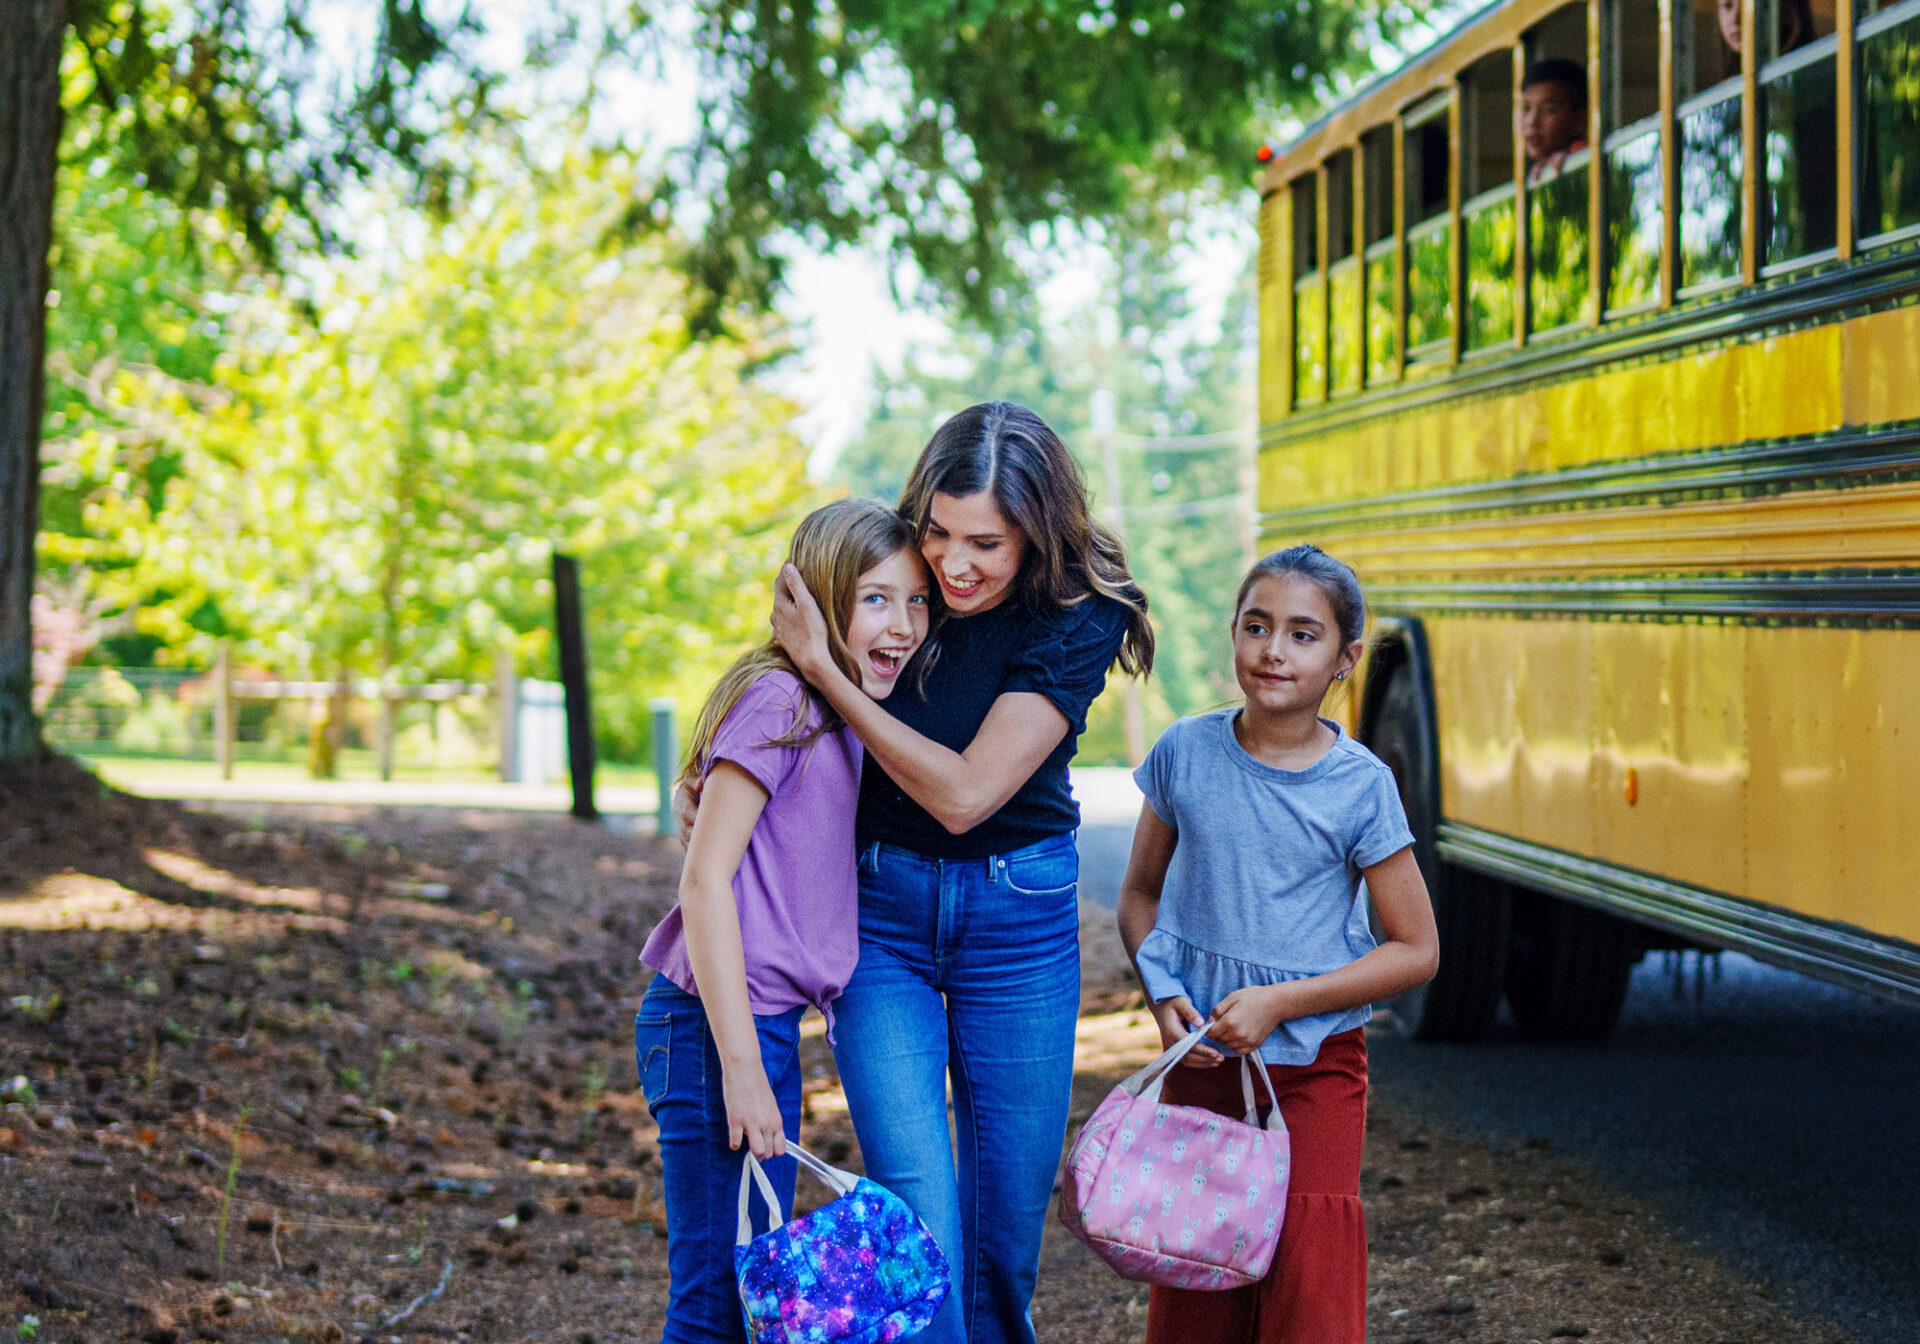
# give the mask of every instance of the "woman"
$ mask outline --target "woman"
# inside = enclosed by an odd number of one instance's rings
[[[935,1344],[1032,1344],[1030,1300],[1068,1113],[1079,989],[1076,824],[1067,770],[1109,667],[1144,676],[1154,654],[1145,598],[1128,573],[1119,540],[1092,520],[1079,470],[1058,437],[1029,409],[995,402],[959,412],[933,434],[899,501],[944,599],[945,619],[909,671],[906,685],[884,705],[869,698],[830,659],[820,612],[791,568],[777,585],[773,630],[794,664],[866,746],[858,812],[861,959],[837,1006],[836,1056],[868,1174],[909,1201],[958,1270],[956,1290],[922,1338]],[[946,1117],[950,1079],[958,1157]]]

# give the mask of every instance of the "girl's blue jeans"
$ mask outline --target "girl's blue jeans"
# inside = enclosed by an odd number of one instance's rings
[[[1079,994],[1077,854],[1071,833],[984,860],[942,861],[889,845],[869,844],[860,851],[860,960],[850,983],[836,1003],[836,1058],[868,1175],[904,1198],[930,1230],[956,1272],[953,1293],[916,1344],[1034,1344],[1030,1304],[1068,1117]],[[954,1131],[948,1127],[948,1081],[952,1087]]]
[[[746,1330],[733,1266],[739,1184],[745,1152],[729,1149],[721,1063],[701,1000],[655,974],[636,1017],[636,1052],[641,1087],[658,1128],[668,1235],[669,1297],[662,1344],[745,1344]],[[801,1079],[798,1045],[802,1006],[756,1019],[762,1058],[790,1142],[798,1139],[800,1123]],[[783,1218],[791,1211],[797,1163],[789,1156],[763,1164],[780,1198]],[[769,1221],[757,1192],[751,1202],[755,1236],[766,1229]]]

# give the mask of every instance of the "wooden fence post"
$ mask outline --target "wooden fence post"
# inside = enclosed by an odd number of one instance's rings
[[[656,835],[664,837],[674,834],[675,826],[672,810],[672,795],[678,755],[675,713],[676,703],[671,697],[656,697],[650,703],[652,726],[652,753],[657,785]]]
[[[390,782],[393,776],[394,762],[395,711],[396,702],[387,679],[384,674],[378,686],[379,708],[377,723],[377,747],[380,778],[383,782]]]
[[[219,644],[214,683],[214,713],[215,755],[219,776],[223,781],[232,779],[234,769],[236,724],[233,691],[233,657],[231,639],[222,639]]]
[[[496,648],[494,667],[494,687],[497,749],[499,754],[498,772],[502,782],[516,782],[520,777],[517,758],[518,744],[518,684],[513,653],[510,647],[503,643]]]
[[[556,621],[567,727],[569,770],[572,788],[572,815],[583,820],[595,820],[598,815],[594,800],[595,757],[580,590],[578,559],[555,552],[552,558]]]

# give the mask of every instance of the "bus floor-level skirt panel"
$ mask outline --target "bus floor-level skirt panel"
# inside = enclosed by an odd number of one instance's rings
[[[1744,952],[1766,962],[1885,997],[1920,1005],[1920,946],[1879,937],[1860,928],[1786,915],[1770,907],[1447,820],[1439,828],[1438,851],[1448,862],[1602,910],[1709,945]]]
[[[1609,865],[1908,944],[1920,944],[1920,835],[1914,831],[1913,804],[1920,788],[1920,619],[1887,628],[1869,622],[1795,623],[1771,617],[1597,619],[1561,613],[1422,613],[1431,666],[1440,771],[1440,814],[1448,823]],[[1920,600],[1920,569],[1905,576],[1909,595]]]

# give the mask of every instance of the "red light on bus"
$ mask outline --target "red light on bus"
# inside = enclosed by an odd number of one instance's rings
[[[1262,143],[1256,151],[1255,156],[1257,162],[1264,165],[1272,162],[1275,157],[1275,151],[1271,145]]]

